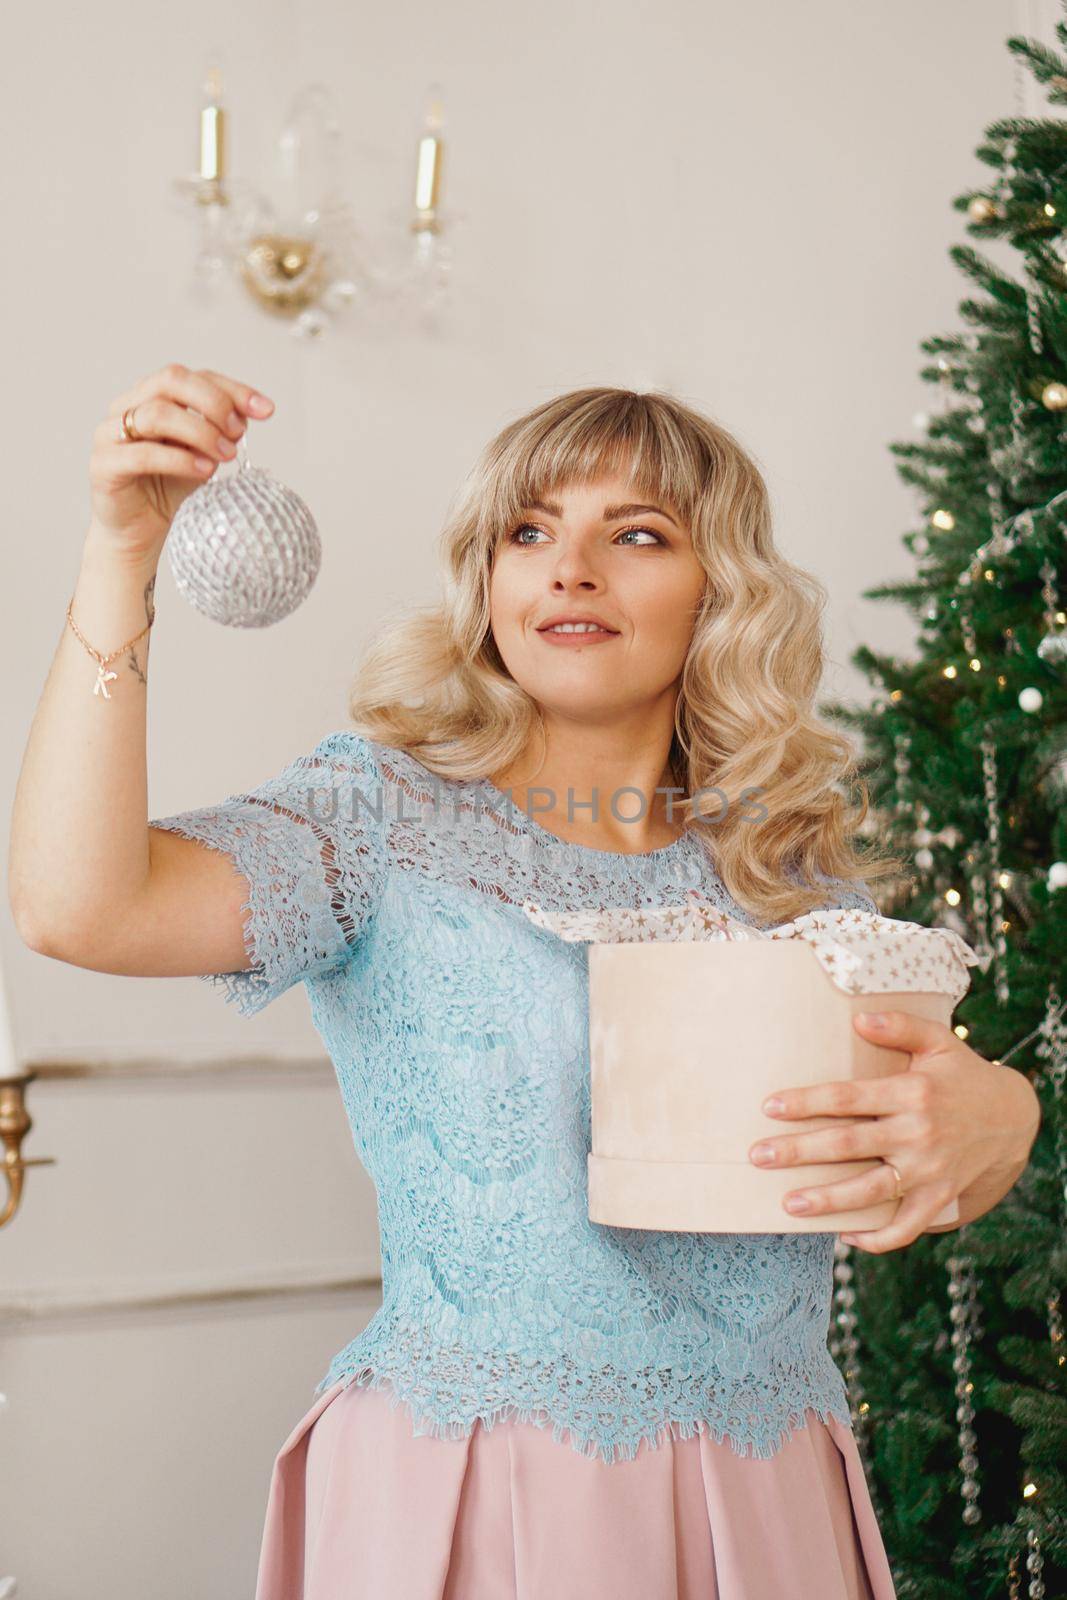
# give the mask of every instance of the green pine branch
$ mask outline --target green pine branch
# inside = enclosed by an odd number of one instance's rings
[[[1039,40],[1013,35],[1006,40],[1006,48],[1029,66],[1036,80],[1042,83],[1048,83],[1057,78],[1062,78],[1067,89],[1067,61]],[[1067,39],[1061,35],[1062,42],[1067,43]],[[1056,31],[1060,33],[1060,23]]]

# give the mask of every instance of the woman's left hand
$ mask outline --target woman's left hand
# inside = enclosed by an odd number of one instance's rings
[[[899,1170],[903,1195],[892,1222],[884,1228],[845,1235],[856,1246],[877,1254],[912,1243],[945,1207],[986,1173],[1024,1170],[1041,1118],[1036,1092],[1023,1074],[976,1054],[947,1024],[895,1010],[854,1016],[856,1030],[871,1042],[910,1053],[908,1068],[879,1078],[842,1080],[780,1091],[781,1110],[765,1113],[789,1120],[831,1116],[870,1118],[850,1125],[762,1140],[749,1153],[757,1165],[775,1166],[884,1158],[883,1163],[861,1175],[828,1185],[794,1192],[811,1202],[796,1214],[812,1215],[874,1205],[896,1195],[896,1179],[886,1160]],[[767,1144],[777,1159],[758,1162],[754,1153]],[[793,1211],[788,1194],[782,1204]]]

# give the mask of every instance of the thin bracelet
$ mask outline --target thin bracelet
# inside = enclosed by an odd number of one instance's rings
[[[102,655],[91,646],[81,633],[73,619],[72,610],[73,596],[68,604],[66,615],[69,623],[75,634],[98,664],[97,676],[93,688],[94,695],[100,693],[106,698],[111,698],[105,683],[118,677],[115,672],[106,670],[108,664],[146,634],[154,623],[154,616],[140,633],[120,647],[106,655]]]

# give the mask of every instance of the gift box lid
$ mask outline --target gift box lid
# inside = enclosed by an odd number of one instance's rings
[[[971,982],[968,968],[980,962],[975,950],[952,929],[935,928],[865,910],[838,908],[814,911],[769,929],[759,929],[736,918],[706,900],[698,890],[690,890],[681,903],[647,908],[622,907],[550,913],[529,897],[523,902],[523,911],[533,923],[572,943],[611,944],[657,941],[726,941],[800,939],[807,943],[835,985],[849,993],[908,991],[937,992],[952,995],[954,1005],[967,991]]]

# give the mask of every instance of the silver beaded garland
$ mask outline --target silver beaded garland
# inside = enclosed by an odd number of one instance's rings
[[[894,813],[899,820],[913,811],[913,801],[907,792],[909,783],[910,767],[910,737],[905,731],[899,731],[894,734]]]
[[[993,957],[989,926],[989,909],[986,872],[979,861],[977,852],[971,848],[964,857],[970,892],[970,914],[972,943],[978,957],[979,970],[984,974],[988,969]]]
[[[1031,1576],[1027,1592],[1029,1600],[1044,1600],[1046,1592],[1043,1576],[1043,1556],[1037,1530],[1032,1526],[1027,1529],[1027,1548],[1026,1567]]]
[[[1055,1156],[1060,1198],[1067,1221],[1067,1140],[1065,1136],[1063,1107],[1064,1083],[1067,1076],[1067,1022],[1064,1004],[1053,981],[1049,986],[1044,1014],[1039,1027],[1040,1038],[1035,1047],[1035,1055],[1043,1062],[1042,1075],[1051,1087],[1053,1107],[1049,1121],[1055,1141]],[[1053,1332],[1053,1345],[1057,1345],[1057,1337]]]
[[[971,1346],[981,1334],[973,1258],[967,1255],[953,1255],[948,1259],[951,1335],[957,1404],[958,1439],[960,1451],[959,1465],[962,1476],[961,1495],[965,1503],[962,1515],[963,1522],[970,1527],[980,1521],[982,1513],[977,1501],[979,1493],[978,1481],[977,1435],[974,1429],[973,1381],[971,1377]]]
[[[1000,831],[995,747],[987,724],[982,742],[983,781],[986,809],[989,852],[990,930],[993,951],[995,996],[1001,1004],[1006,1004],[1010,997],[1006,974],[1006,940],[1003,922],[1003,893],[1000,881],[999,837]]]
[[[1040,568],[1045,625],[1048,630],[1037,645],[1037,655],[1051,665],[1058,665],[1067,660],[1067,628],[1058,619],[1059,615],[1058,598],[1055,583],[1055,568],[1047,558]]]

